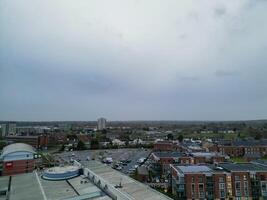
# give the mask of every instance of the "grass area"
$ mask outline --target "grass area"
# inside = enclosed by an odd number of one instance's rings
[[[179,133],[181,134],[186,138],[196,138],[205,139],[210,138],[208,139],[217,138],[222,138],[228,140],[242,139],[245,138],[249,137],[248,133],[242,132],[240,133]]]

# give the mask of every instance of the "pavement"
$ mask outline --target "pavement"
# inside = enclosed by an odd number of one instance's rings
[[[92,160],[92,158],[96,158],[94,159],[100,161],[102,160],[98,157],[100,156],[105,157],[110,157],[112,158],[114,162],[118,162],[121,160],[130,160],[132,161],[126,164],[128,165],[120,165],[122,168],[121,172],[125,174],[129,174],[129,169],[134,169],[136,164],[137,165],[138,165],[137,161],[141,158],[147,158],[151,152],[151,150],[147,149],[143,149],[139,148],[141,149],[119,149],[99,150],[86,150],[82,151],[64,152],[61,153],[56,155],[56,156],[59,160],[64,161],[62,160],[69,162],[72,157],[77,160],[83,165],[87,165],[89,161],[87,159],[88,155]],[[108,166],[112,167],[112,163]],[[74,154],[76,156],[71,156]]]

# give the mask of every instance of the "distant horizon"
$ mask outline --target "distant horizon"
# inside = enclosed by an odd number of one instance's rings
[[[108,119],[104,117],[107,121],[108,122],[238,122],[255,121],[267,121],[267,119],[257,119],[239,120],[108,120]],[[6,123],[13,122],[97,122],[97,118],[96,120],[0,120],[0,122],[8,122]]]

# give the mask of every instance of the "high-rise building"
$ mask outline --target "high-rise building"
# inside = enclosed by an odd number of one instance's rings
[[[7,135],[16,135],[16,123],[8,123],[7,128],[7,132],[8,130]]]
[[[1,129],[1,133],[0,131],[1,136],[6,137],[4,136],[12,135],[16,135],[16,123],[9,123],[5,124],[2,124],[0,125]]]
[[[100,130],[106,129],[106,119],[104,118],[99,118],[97,122],[97,129]]]
[[[1,132],[0,136],[4,137],[5,135],[6,137],[7,131],[7,125],[6,124],[2,124],[0,125],[1,127]]]

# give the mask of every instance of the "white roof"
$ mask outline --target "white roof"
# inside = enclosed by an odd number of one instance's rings
[[[4,147],[2,152],[1,157],[3,157],[11,153],[12,153],[20,151],[26,152],[35,153],[35,151],[33,147],[27,144],[23,143],[15,143]]]

